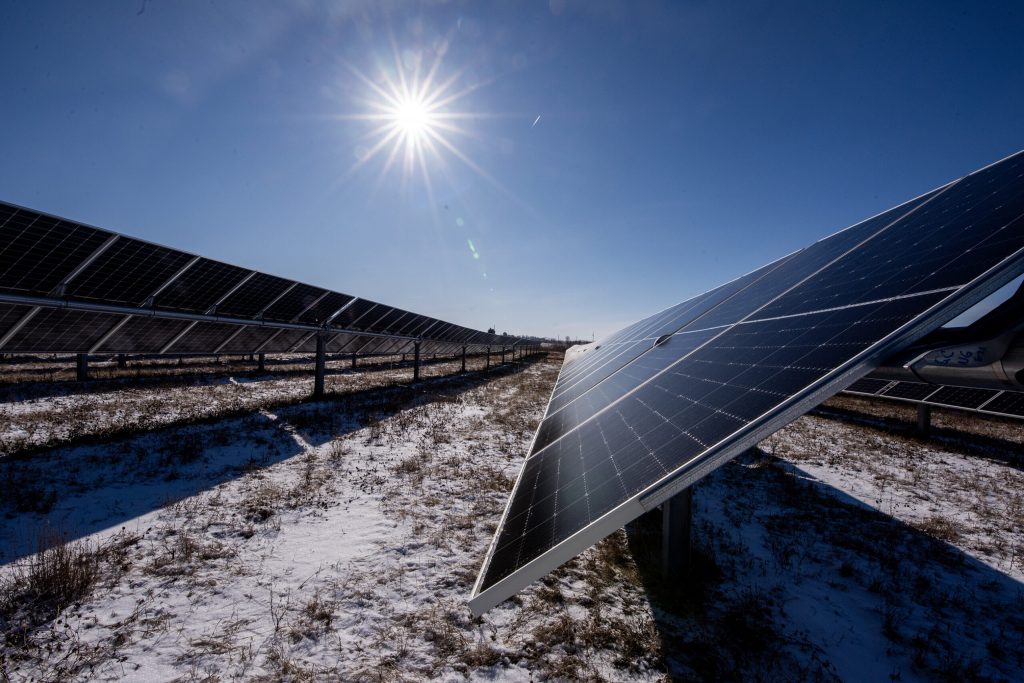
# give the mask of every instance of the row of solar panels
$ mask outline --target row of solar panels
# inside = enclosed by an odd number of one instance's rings
[[[470,606],[478,613],[491,607],[643,513],[650,510],[861,377],[884,361],[977,303],[1024,272],[1024,154],[1019,153],[830,236],[741,277],[627,327],[604,340],[569,350],[547,409],[474,588]]]
[[[1024,392],[933,384],[909,381],[895,381],[868,377],[859,380],[846,389],[847,393],[864,396],[890,399],[972,411],[1006,417],[1024,418]]]
[[[425,353],[451,353],[463,347],[509,347],[522,340],[475,330],[353,296],[235,266],[0,202],[0,353],[206,353],[309,352],[315,349],[317,332],[328,331],[327,352],[368,354],[405,353],[419,340]]]

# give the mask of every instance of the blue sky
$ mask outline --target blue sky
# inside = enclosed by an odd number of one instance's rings
[[[721,283],[836,230],[1024,147],[1024,7],[1020,3],[858,2],[524,2],[520,3],[286,2],[0,2],[3,18],[0,198],[209,256],[479,327],[542,335],[597,336]],[[451,81],[445,93],[456,97],[441,109],[460,130],[436,130],[459,154],[439,145],[412,174],[399,162],[385,169],[389,147],[366,160],[376,122],[359,119],[381,99],[368,84],[421,76],[437,61],[436,83]]]

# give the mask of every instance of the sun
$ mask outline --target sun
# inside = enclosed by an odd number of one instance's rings
[[[413,96],[400,100],[394,107],[392,113],[392,123],[395,129],[408,140],[418,142],[428,137],[436,126],[437,122],[431,109],[425,99]]]
[[[377,158],[383,161],[380,173],[380,180],[393,168],[401,166],[403,181],[419,176],[432,193],[431,170],[445,170],[448,158],[454,157],[492,183],[496,181],[473,161],[459,146],[469,137],[476,137],[464,126],[489,115],[460,110],[459,105],[468,94],[481,87],[481,83],[460,86],[462,71],[443,75],[442,60],[445,50],[437,51],[431,63],[413,50],[400,51],[393,44],[394,66],[381,63],[369,75],[348,64],[348,69],[364,86],[364,96],[355,100],[363,112],[340,115],[335,118],[370,123],[370,128],[359,140],[355,151],[356,161],[345,176],[350,175]]]

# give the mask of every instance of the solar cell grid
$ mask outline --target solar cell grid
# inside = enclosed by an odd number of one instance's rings
[[[204,313],[247,276],[251,271],[238,267],[207,259],[201,259],[154,298],[154,306],[163,309]]]
[[[897,383],[880,394],[889,397],[906,399],[909,400],[920,401],[925,399],[937,390],[937,386],[925,383],[901,381]]]
[[[240,326],[231,324],[204,322],[200,322],[192,327],[184,336],[179,339],[168,349],[168,353],[208,353],[219,348],[230,336],[238,331]]]
[[[22,319],[33,307],[22,305],[0,304],[0,338],[6,335],[8,331]]]
[[[891,383],[889,380],[884,380],[869,378],[863,378],[848,386],[847,391],[872,395],[876,394]]]
[[[252,326],[247,326],[219,349],[223,353],[254,353],[258,351],[259,347],[273,335],[277,333],[278,329]]]
[[[254,318],[290,288],[294,282],[258,272],[217,306],[216,313],[222,315],[233,316],[245,318]]]
[[[181,333],[191,323],[186,320],[172,319],[143,316],[133,317],[117,329],[96,351],[100,353],[157,353],[177,335]]]
[[[45,353],[85,353],[115,324],[121,320],[124,316],[63,309],[42,309],[29,320],[8,342],[3,348],[4,352]]]
[[[157,289],[171,278],[192,259],[191,255],[128,238],[122,237],[69,283],[65,294],[70,298],[136,306],[143,304]]]
[[[926,398],[928,403],[971,409],[977,409],[995,396],[998,392],[994,390],[986,389],[950,386],[943,386]]]
[[[341,353],[345,347],[355,339],[356,335],[342,333],[334,335],[328,340],[327,351],[334,353]]]
[[[285,322],[290,322],[299,316],[325,296],[329,292],[324,289],[300,283],[290,289],[282,296],[265,310],[262,317],[267,320],[275,320]]]
[[[61,220],[0,202],[0,290],[35,295],[45,295],[54,290],[64,278],[101,246],[112,234],[89,227]]]
[[[300,315],[298,319],[300,322],[319,325],[325,322],[327,318],[353,299],[352,296],[335,292],[330,292],[326,296]]]
[[[1005,391],[984,405],[984,411],[991,412],[1019,417],[1024,417],[1024,392]]]
[[[361,320],[372,312],[379,304],[370,300],[360,299],[354,303],[343,311],[331,321],[331,326],[340,329],[362,329],[355,324],[366,321]]]
[[[855,258],[846,258],[803,283],[783,301],[774,302],[758,313],[756,317],[765,318],[827,308],[963,285],[979,274],[977,263],[995,264],[1024,247],[1024,225],[1020,221],[1024,204],[1024,156],[1019,154],[1002,163],[981,171],[944,190],[857,250]]]
[[[283,329],[272,337],[260,351],[268,353],[286,353],[305,336],[309,334],[308,331],[300,329]]]

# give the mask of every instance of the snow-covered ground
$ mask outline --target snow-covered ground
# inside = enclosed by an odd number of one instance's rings
[[[326,402],[297,402],[309,389],[309,377],[252,382],[222,397],[230,382],[163,390],[168,403],[206,406],[200,420],[147,418],[102,444],[78,440],[16,461],[0,461],[0,583],[0,680],[623,680],[1021,680],[1024,676],[1024,535],[1020,436],[1013,423],[952,419],[927,443],[901,432],[892,415],[865,415],[850,401],[798,421],[695,487],[695,557],[691,576],[666,582],[657,573],[657,529],[647,522],[617,533],[479,620],[471,617],[465,601],[558,370],[559,358],[496,371],[444,377],[453,367],[441,363],[416,387],[401,385],[409,370],[335,376],[339,394]],[[29,589],[28,568],[39,537],[73,537],[78,562],[93,568],[93,586],[66,606]],[[11,430],[28,413],[57,430],[75,411],[56,398],[5,406]],[[160,392],[139,387],[136,399],[103,398],[135,406],[160,399]],[[219,401],[263,396],[225,414]],[[342,382],[364,382],[347,395]]]

